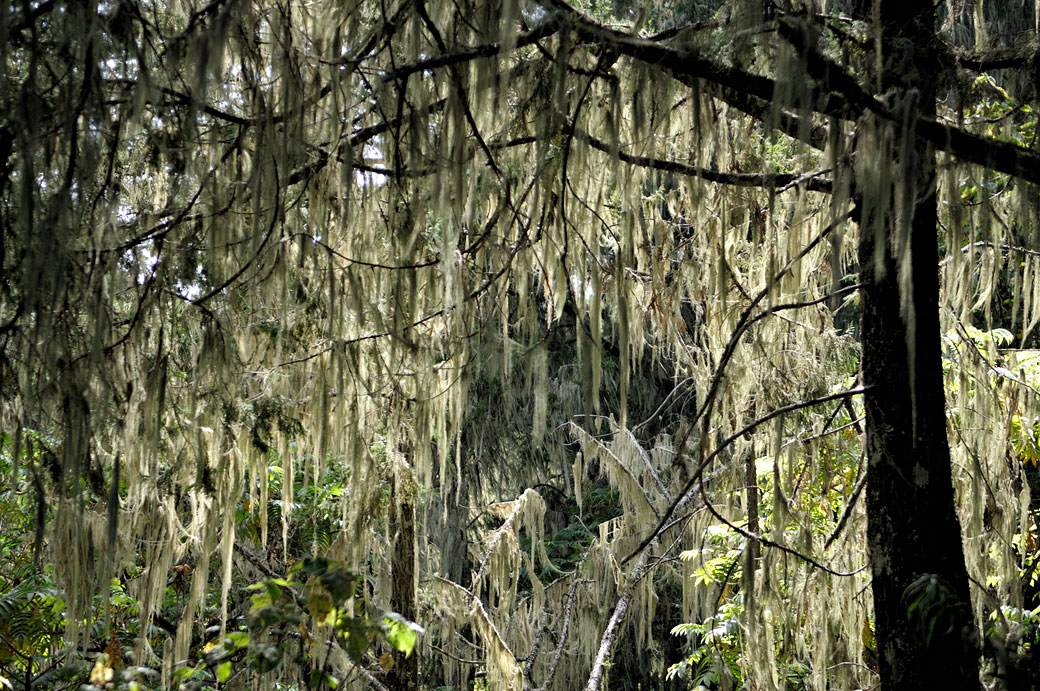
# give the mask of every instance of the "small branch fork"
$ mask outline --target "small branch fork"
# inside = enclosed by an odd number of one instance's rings
[[[640,544],[636,549],[621,562],[623,565],[638,555],[659,536],[679,505],[688,500],[688,496],[711,462],[717,456],[732,443],[768,421],[792,411],[810,407],[830,401],[849,398],[864,393],[868,388],[862,386],[833,394],[795,403],[776,409],[752,422],[726,439],[701,462],[686,484],[660,520],[656,528]],[[806,560],[816,564],[811,558],[800,555]],[[756,537],[742,531],[745,537]],[[767,544],[762,538],[763,544]],[[703,497],[703,486],[701,492]]]
[[[761,290],[744,310],[724,350],[704,401],[694,417],[694,424],[700,419],[704,433],[702,437],[707,438],[708,421],[728,363],[734,354],[742,336],[756,322],[778,311],[803,307],[821,303],[834,296],[858,289],[859,285],[847,287],[823,298],[802,302],[775,305],[752,316],[755,309],[769,294],[773,286],[777,282],[842,223],[853,215],[853,208],[830,223],[804,248],[773,276],[772,280]],[[857,388],[846,392],[782,407],[757,420],[726,440],[699,465],[677,497],[670,502],[669,507],[659,521],[657,526],[622,563],[626,563],[647,547],[660,533],[678,508],[689,500],[689,495],[714,457],[735,440],[768,420],[790,411],[861,393],[865,389]],[[675,446],[681,450],[693,429],[693,424]]]
[[[650,573],[652,569],[665,560],[662,556],[647,564],[647,554],[643,552],[618,597],[613,613],[601,637],[599,648],[584,691],[599,691],[607,661],[610,657],[615,641],[626,616],[638,583]],[[666,528],[670,528],[678,523],[684,522],[678,535],[663,553],[668,554],[680,540],[693,516],[692,513],[689,517],[671,522]]]
[[[774,548],[805,561],[817,569],[832,575],[842,577],[848,577],[861,572],[866,569],[866,565],[850,572],[842,572],[836,571],[818,561],[810,556],[762,536],[753,533],[744,529],[730,521],[720,514],[710,502],[707,497],[705,488],[701,484],[700,491],[701,497],[710,513],[718,520],[729,527],[742,536],[749,540],[753,540],[765,546]],[[853,505],[854,501],[850,500],[849,507]]]

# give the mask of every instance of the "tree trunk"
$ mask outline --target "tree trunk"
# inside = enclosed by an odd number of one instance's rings
[[[468,491],[467,472],[459,473],[449,472],[445,478],[441,478],[441,489],[444,501],[447,505],[444,514],[443,526],[439,524],[437,534],[440,538],[441,555],[440,570],[445,578],[466,588],[470,586],[469,579],[471,572],[468,562],[468,552],[467,529],[471,518],[467,504]],[[441,513],[441,508],[435,506],[431,511]]]
[[[871,208],[871,200],[860,200],[862,295],[862,371],[866,392],[868,478],[867,487],[868,539],[873,579],[876,636],[882,689],[978,689],[978,664],[968,581],[954,499],[944,405],[940,342],[935,151],[916,136],[901,142],[902,132],[895,132],[891,170],[904,172],[905,179],[894,181],[891,202]],[[881,80],[883,93],[896,86],[894,99],[916,97],[909,117],[934,117],[939,66],[931,0],[879,0],[883,58]],[[900,264],[910,261],[910,280],[900,279]],[[913,212],[908,231],[896,216]],[[876,157],[882,152],[865,150],[862,145],[857,157]],[[902,194],[906,202],[901,211],[897,201]]]
[[[415,489],[398,487],[399,480],[395,479],[395,483],[391,497],[392,505],[399,505],[399,510],[392,508],[395,524],[393,534],[393,546],[391,567],[393,580],[391,596],[391,609],[411,621],[417,621],[416,593],[417,589],[416,546],[415,526],[416,522],[415,504],[411,494]],[[393,664],[387,676],[387,687],[393,691],[409,691],[418,688],[418,648],[408,657],[396,650],[393,654]]]

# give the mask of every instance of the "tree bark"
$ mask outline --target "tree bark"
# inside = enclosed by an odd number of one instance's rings
[[[441,489],[445,506],[443,525],[438,526],[438,534],[440,538],[441,555],[440,570],[445,578],[466,588],[470,586],[469,578],[471,574],[468,562],[468,552],[467,529],[471,518],[467,506],[468,489],[467,472],[459,473],[444,473],[448,477],[441,478]],[[436,507],[431,510],[440,513],[440,507]],[[465,461],[468,470],[469,460]]]
[[[905,172],[891,189],[892,199],[883,206],[860,200],[862,302],[863,376],[866,392],[868,478],[867,483],[868,540],[873,579],[876,636],[882,689],[978,689],[978,663],[968,582],[954,497],[946,427],[940,341],[935,149],[921,138],[894,132],[891,170]],[[939,68],[934,13],[930,0],[878,0],[882,47],[881,86],[896,98],[914,98],[909,125],[918,117],[934,117]],[[910,281],[900,279],[901,263],[910,262]],[[864,150],[862,143],[857,156],[877,158],[879,151]],[[908,229],[896,217],[913,212]],[[902,194],[905,201],[901,210],[896,201]]]
[[[399,509],[392,509],[395,523],[391,568],[393,580],[391,596],[391,608],[410,621],[417,621],[416,595],[417,591],[416,537],[415,533],[416,515],[414,500],[411,496],[412,489],[398,486],[399,480],[395,479],[391,497],[392,505],[399,505]],[[393,691],[409,691],[418,688],[418,652],[417,647],[409,657],[398,651],[393,652],[393,664],[387,676],[387,687]]]

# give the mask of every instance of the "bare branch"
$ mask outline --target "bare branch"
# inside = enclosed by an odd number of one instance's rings
[[[572,8],[563,0],[543,0],[543,4],[556,15],[569,21],[580,37],[604,48],[668,70],[677,81],[689,84],[702,80],[720,89],[715,95],[729,101],[729,96],[738,96],[733,104],[740,108],[739,99],[751,106],[771,103],[778,85],[773,79],[721,64],[689,51],[673,48],[611,29]],[[916,121],[917,134],[941,150],[963,159],[1040,184],[1040,153],[1022,147],[1016,144],[970,133],[960,128],[938,122],[933,119],[921,118]],[[864,91],[853,79],[828,71],[826,63],[821,59],[807,61],[821,74],[827,74],[826,85],[836,90],[828,92],[818,87],[811,88],[806,102],[812,104],[812,113],[851,120],[869,111],[890,122],[900,123],[903,118],[889,107]],[[798,130],[781,123],[781,129],[788,135],[805,140]],[[765,120],[769,111],[763,110],[755,116]],[[799,40],[792,30],[791,39]]]
[[[625,564],[641,552],[658,537],[678,506],[685,501],[708,466],[715,457],[736,440],[747,434],[766,422],[777,417],[793,411],[831,401],[862,394],[869,387],[859,387],[849,390],[792,404],[776,409],[757,419],[726,439],[700,463],[698,467],[689,479],[677,498],[670,506],[658,523],[657,527],[642,541],[638,547],[620,563]]]
[[[805,561],[817,569],[838,577],[849,577],[861,572],[866,569],[867,565],[850,572],[842,572],[836,571],[818,561],[812,557],[762,536],[751,533],[730,521],[720,514],[709,501],[702,485],[701,495],[706,507],[715,518],[747,539],[756,541],[764,546],[772,547]]]
[[[794,185],[803,185],[811,191],[832,192],[832,181],[824,176],[827,171],[822,171],[806,174],[767,174],[729,173],[674,161],[635,155],[620,151],[613,151],[608,144],[581,131],[574,131],[574,136],[600,151],[617,157],[621,161],[638,166],[700,178],[709,182],[744,187],[761,187],[784,188]]]
[[[612,653],[613,646],[624,621],[634,593],[634,588],[647,569],[645,553],[632,572],[632,576],[618,597],[611,617],[601,637],[600,644],[584,691],[599,691],[602,682],[605,665]]]
[[[568,590],[568,594],[564,609],[564,614],[563,625],[558,644],[548,670],[542,684],[537,691],[544,691],[550,684],[558,667],[568,637],[573,606],[573,602],[578,585],[589,581],[579,579],[575,579]],[[525,674],[529,671],[525,669]],[[531,661],[533,664],[533,657]]]
[[[837,538],[843,530],[856,504],[861,493],[865,486],[868,473],[865,469],[857,482],[847,502],[844,510],[836,526],[824,544],[824,549],[827,549]],[[865,466],[865,458],[861,460],[861,468]]]

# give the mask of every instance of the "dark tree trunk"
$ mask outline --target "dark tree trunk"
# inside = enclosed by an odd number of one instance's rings
[[[400,507],[391,509],[394,513],[393,549],[391,566],[393,582],[391,596],[391,608],[410,621],[417,621],[417,608],[416,604],[417,588],[416,537],[415,532],[416,514],[414,501],[411,496],[412,489],[399,487],[396,479],[391,498],[392,504]],[[410,691],[418,688],[418,647],[407,657],[396,650],[393,654],[393,664],[387,676],[387,687],[393,691]]]
[[[471,572],[468,560],[468,543],[466,533],[470,518],[467,502],[468,493],[467,472],[458,473],[445,473],[446,477],[441,479],[441,490],[447,506],[444,515],[443,525],[439,525],[437,533],[441,540],[441,555],[440,570],[444,577],[466,588],[470,586],[469,579]],[[435,506],[432,511],[441,513],[441,508]]]
[[[867,487],[868,536],[873,579],[876,636],[882,689],[978,689],[978,664],[968,581],[954,499],[946,425],[940,344],[935,149],[916,138],[908,138],[904,148],[896,131],[892,169],[908,171],[907,180],[895,181],[891,203],[871,211],[871,200],[861,200],[859,257],[865,289],[862,296],[863,379],[866,386],[868,480]],[[883,41],[882,91],[891,93],[894,108],[910,93],[915,100],[911,117],[934,117],[938,72],[934,11],[930,0],[881,0],[880,17]],[[898,239],[895,198],[905,194],[913,214],[908,239]],[[910,295],[906,305],[901,299],[900,261],[911,261],[912,280],[902,282]],[[862,150],[857,155],[877,158],[879,152]]]
[[[750,533],[758,535],[760,530],[759,511],[759,490],[757,480],[757,472],[755,460],[757,455],[753,446],[745,462],[745,485],[748,523],[747,528]],[[760,545],[757,541],[749,540],[747,546],[750,553],[749,558],[756,561],[760,555]]]

